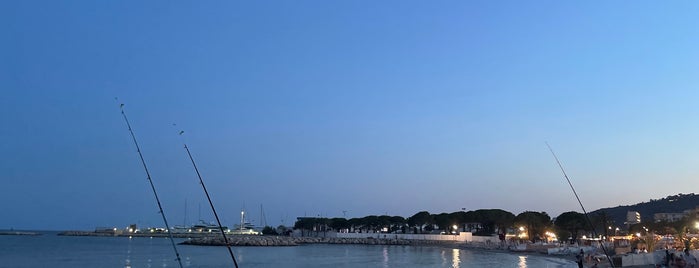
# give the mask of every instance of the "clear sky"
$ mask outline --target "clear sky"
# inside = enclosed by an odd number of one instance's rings
[[[3,1],[0,6],[0,229],[91,229],[97,226],[163,226],[151,191],[114,96],[124,103],[171,225],[199,219],[214,220],[182,144],[188,143],[226,225],[237,223],[243,207],[259,225],[261,204],[268,224],[293,224],[297,216],[356,217],[387,214],[407,217],[423,209],[435,213],[498,207],[517,214],[525,210],[546,211],[552,216],[580,208],[544,142],[552,144],[588,210],[636,203],[673,194],[696,192],[699,167],[699,4],[694,1],[438,1]]]

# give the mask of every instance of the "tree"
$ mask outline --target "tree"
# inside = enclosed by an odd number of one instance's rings
[[[494,227],[497,228],[497,232],[501,234],[505,234],[507,229],[507,228],[511,227],[515,219],[515,215],[510,212],[500,209],[490,209],[487,214],[490,218]]]
[[[413,227],[419,228],[420,233],[422,233],[424,225],[429,225],[433,223],[433,219],[431,214],[429,212],[425,211],[421,211],[412,216],[408,218],[408,224],[412,227]]]
[[[611,228],[617,228],[611,226],[614,225],[614,221],[611,219],[606,211],[600,211],[590,215],[591,217],[591,221],[595,230],[600,230],[600,229],[604,230],[604,236],[607,237],[609,236]],[[586,230],[590,230],[589,226],[587,226]]]
[[[588,230],[586,220],[584,214],[579,213],[574,211],[566,212],[559,215],[554,222],[554,224],[561,232],[558,234],[561,238],[570,236],[571,238],[570,244],[578,239],[579,231],[584,230]]]
[[[507,228],[511,227],[515,216],[511,213],[507,211],[499,209],[478,209],[480,210],[466,212],[463,216],[465,222],[480,223],[480,228],[475,233],[475,235],[490,235],[496,232],[503,234],[506,232]]]
[[[439,227],[439,229],[449,233],[450,229],[450,226],[454,225],[454,222],[450,216],[450,214],[444,213],[439,213],[441,214],[433,215],[433,216],[435,224]]]
[[[289,236],[292,232],[289,228],[283,225],[279,225],[276,229],[277,233],[281,235]]]
[[[364,223],[364,228],[368,231],[370,230],[376,232],[378,227],[380,226],[379,219],[378,221],[378,216],[372,215],[368,216],[366,216],[362,218],[362,222]]]
[[[262,234],[265,235],[278,235],[277,230],[270,226],[265,226],[262,230]]]
[[[390,232],[391,221],[391,217],[386,215],[382,215],[377,217],[377,229],[379,232],[383,231],[383,230],[385,227],[387,231]]]
[[[462,211],[457,211],[459,212],[454,212],[450,214],[449,215],[453,222],[453,224],[462,227],[464,227],[465,226],[463,225],[467,223],[466,218],[466,212]],[[461,230],[464,231],[466,230]]]
[[[515,225],[519,226],[524,227],[530,240],[535,243],[537,239],[542,238],[546,228],[550,226],[551,222],[550,218],[546,212],[540,212],[526,211],[517,215],[514,220]]]
[[[331,218],[330,221],[329,226],[334,230],[337,232],[338,232],[343,229],[349,229],[350,227],[349,221],[347,219],[343,218]]]
[[[406,219],[400,216],[393,216],[391,217],[390,218],[390,223],[391,227],[390,228],[390,232],[398,232],[399,230],[403,233],[405,233],[405,229],[404,227],[406,223]]]
[[[311,218],[306,217],[302,218],[298,218],[298,219],[295,223],[293,228],[299,230],[301,230],[301,235],[305,237],[306,232],[313,230],[315,223],[315,218]]]
[[[362,228],[365,225],[362,219],[360,218],[352,218],[348,220],[348,223],[350,227],[351,232],[361,232],[363,231]]]

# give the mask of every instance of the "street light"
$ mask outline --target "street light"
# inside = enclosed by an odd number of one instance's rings
[[[520,234],[518,236],[519,238],[523,238],[527,237],[527,233],[525,232],[525,228],[523,227],[519,227]]]

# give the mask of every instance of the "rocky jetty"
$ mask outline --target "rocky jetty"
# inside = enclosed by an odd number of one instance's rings
[[[332,238],[310,237],[297,237],[275,236],[260,236],[235,235],[228,237],[230,246],[295,246],[305,244],[353,244],[376,245],[415,245],[415,241],[400,239],[385,239],[363,238]],[[179,244],[190,245],[215,246],[225,246],[225,242],[221,236],[213,237],[193,238]]]
[[[41,233],[35,232],[14,231],[13,231],[0,231],[0,235],[10,235],[29,236],[36,236],[41,235]]]
[[[63,231],[56,234],[59,236],[86,236],[109,237],[169,237],[169,233],[139,233],[107,232],[81,231]],[[173,233],[172,236],[176,238],[189,238],[198,237],[196,238],[216,236],[216,234],[208,233]]]

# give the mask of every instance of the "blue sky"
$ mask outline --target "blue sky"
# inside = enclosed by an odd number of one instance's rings
[[[153,197],[117,105],[124,102],[170,222],[183,224],[186,209],[189,223],[200,218],[214,220],[181,143],[188,143],[226,225],[238,222],[241,208],[248,210],[254,223],[259,223],[262,204],[268,224],[292,224],[297,216],[357,217],[383,214],[409,216],[423,209],[435,213],[498,207],[517,214],[525,210],[545,211],[553,216],[579,208],[544,142],[548,141],[556,150],[588,210],[635,203],[679,193],[697,192],[699,74],[699,4],[687,0],[660,4],[649,1],[584,2],[538,1],[446,1],[431,3],[416,1],[148,1],[7,1],[0,4],[0,124],[0,179],[0,228],[51,229],[90,229],[96,226],[162,225]]]

